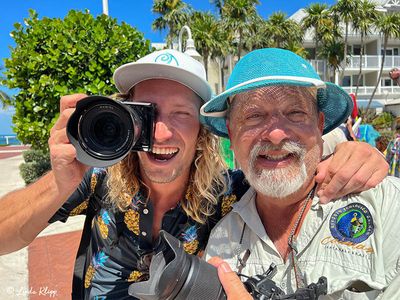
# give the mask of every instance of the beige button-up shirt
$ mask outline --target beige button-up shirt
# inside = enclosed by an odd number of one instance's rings
[[[311,208],[308,212],[297,239],[299,268],[304,276],[306,285],[317,282],[320,276],[326,276],[328,283],[328,295],[322,299],[400,299],[400,179],[389,177],[376,187],[357,195],[350,195],[324,205],[319,204],[319,197],[314,197]],[[220,221],[212,231],[204,258],[208,260],[211,256],[220,256],[229,263],[233,270],[237,271],[239,266],[238,256],[243,258],[247,249],[251,250],[250,254],[241,273],[250,276],[264,273],[272,263],[277,265],[277,273],[272,279],[286,293],[293,293],[297,289],[294,270],[290,259],[284,262],[275,246],[268,236],[258,215],[255,204],[255,191],[251,187],[240,201],[234,204],[232,211]]]

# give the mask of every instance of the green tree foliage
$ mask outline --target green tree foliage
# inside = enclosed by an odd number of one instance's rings
[[[15,41],[16,47],[12,48],[11,58],[5,60],[5,65],[7,69],[3,83],[10,88],[16,88],[20,90],[13,101],[16,111],[13,120],[18,139],[26,144],[31,144],[34,149],[47,150],[47,142],[50,130],[59,115],[59,101],[61,96],[74,93],[100,94],[107,95],[116,92],[112,79],[113,71],[122,64],[134,61],[150,52],[150,42],[144,39],[143,34],[125,23],[119,25],[115,19],[102,15],[95,18],[87,12],[70,11],[64,19],[54,18],[46,18],[39,19],[37,13],[31,9],[29,18],[24,20],[24,25],[17,23],[11,34]]]
[[[332,21],[329,16],[328,6],[326,4],[314,3],[308,6],[304,9],[306,16],[302,20],[302,26],[305,31],[309,29],[313,30],[314,39],[315,43],[315,59],[318,59],[320,49],[319,48],[320,42],[323,38],[324,33],[326,27],[330,27],[330,24]]]
[[[3,109],[5,109],[9,106],[11,102],[11,98],[5,91],[1,90],[0,91],[0,102],[2,106]],[[0,82],[1,82],[5,79],[4,78],[1,74],[0,76]],[[1,72],[4,67],[2,66],[0,66],[0,70]],[[0,85],[1,86],[2,84]]]
[[[167,46],[171,47],[175,38],[179,35],[179,31],[188,21],[188,16],[191,10],[190,6],[181,0],[154,0],[152,10],[152,12],[161,15],[155,19],[152,25],[153,30],[163,30],[168,29],[167,40]]]
[[[30,149],[23,152],[23,157],[25,162],[19,166],[21,176],[26,184],[29,184],[34,182],[39,178],[47,171],[51,168],[50,161],[49,153],[47,151]]]

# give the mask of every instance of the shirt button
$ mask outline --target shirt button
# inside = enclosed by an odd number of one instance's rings
[[[149,211],[146,207],[144,210],[143,208],[143,214],[147,215]]]
[[[286,283],[285,282],[281,282],[281,287],[282,289],[286,289]]]
[[[148,235],[147,234],[147,233],[143,231],[140,233],[144,236]]]

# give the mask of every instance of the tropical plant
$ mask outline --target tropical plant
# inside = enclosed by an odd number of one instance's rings
[[[375,23],[379,15],[376,9],[376,4],[368,0],[361,0],[359,6],[359,10],[353,22],[354,29],[360,33],[360,42],[361,46],[359,58],[359,71],[358,75],[355,95],[357,99],[357,97],[362,75],[362,68],[363,64],[362,62],[365,46],[365,37],[374,29]]]
[[[255,6],[259,4],[259,0],[225,0],[222,9],[222,18],[227,29],[234,33],[236,40],[236,53],[239,61],[240,60],[243,48],[245,42],[245,38],[254,34],[251,30],[252,29],[251,25],[253,20],[257,18],[258,14]]]
[[[5,109],[10,105],[11,105],[11,98],[5,91],[1,90],[0,91],[0,101],[2,105],[2,108]],[[3,75],[0,75],[0,84],[3,85],[3,80],[5,79]],[[4,67],[2,66],[0,66],[0,71],[4,69]]]
[[[161,15],[155,19],[152,25],[153,30],[163,30],[168,29],[167,40],[167,46],[171,49],[174,40],[178,35],[180,30],[188,21],[188,16],[191,10],[191,9],[186,3],[181,0],[154,0],[152,10],[152,12]]]
[[[343,55],[344,55],[343,51],[344,45],[343,41],[341,39],[337,39],[337,40],[330,41],[323,44],[321,48],[320,55],[326,59],[328,67],[329,66],[332,70],[334,75],[335,73],[339,71],[342,62],[344,58]]]
[[[375,87],[371,95],[368,103],[366,109],[369,109],[378,87],[381,79],[385,61],[386,55],[386,51],[389,38],[400,38],[400,13],[394,13],[380,14],[376,22],[376,27],[383,37],[383,53],[381,61],[381,65],[379,73]]]
[[[266,22],[268,21],[257,15],[250,21],[249,26],[249,32],[253,33],[245,37],[243,45],[243,49],[247,51],[251,51],[255,49],[265,48],[272,47],[272,41],[269,36],[270,32],[268,23]]]
[[[39,19],[37,13],[31,9],[29,17],[23,21],[25,25],[17,23],[11,34],[15,42],[15,46],[11,50],[11,57],[5,60],[6,78],[3,82],[10,88],[17,88],[18,92],[13,102],[16,110],[13,118],[14,128],[19,140],[25,144],[31,144],[34,149],[47,150],[47,143],[50,129],[58,118],[60,97],[67,94],[80,93],[109,95],[116,92],[112,79],[113,71],[122,64],[134,61],[150,52],[150,42],[144,39],[143,34],[125,23],[117,24],[117,20],[104,15],[95,18],[87,12],[70,11],[64,19],[46,17]]]
[[[349,27],[357,16],[359,12],[359,6],[360,0],[339,0],[336,4],[331,7],[331,10],[334,15],[333,19],[337,21],[337,28],[340,28],[340,22],[343,22],[345,26],[344,43],[343,56],[345,60],[342,66],[341,77],[341,82],[343,79],[345,70],[347,62],[346,60],[348,51],[348,37]]]
[[[219,46],[218,43],[223,42],[220,39],[220,29],[219,24],[215,16],[208,12],[201,12],[197,11],[190,15],[190,27],[196,44],[196,48],[203,57],[203,63],[206,70],[206,74],[208,74],[208,62],[210,57],[213,50]]]
[[[304,31],[309,29],[313,29],[314,33],[315,49],[315,58],[317,59],[319,56],[319,46],[322,39],[328,40],[327,36],[326,36],[329,31],[328,28],[332,28],[331,23],[332,25],[332,20],[329,15],[328,7],[326,4],[314,3],[308,6],[304,9],[306,16],[302,19],[301,24]]]
[[[283,48],[287,48],[289,44],[293,45],[297,45],[301,44],[303,37],[304,33],[301,27],[298,23],[293,20],[288,18],[286,14],[282,12],[275,12],[269,17],[266,23],[267,33],[268,38],[271,40],[271,45],[274,47]]]

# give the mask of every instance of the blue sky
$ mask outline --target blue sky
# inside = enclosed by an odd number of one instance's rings
[[[88,9],[95,16],[102,14],[102,0],[14,0],[10,1],[2,1],[0,19],[0,66],[4,66],[3,59],[10,56],[10,52],[9,47],[15,45],[9,34],[13,29],[13,24],[18,23],[23,23],[23,19],[28,17],[29,13],[29,9],[34,9],[38,13],[39,17],[56,17],[63,18],[70,9],[81,10]],[[165,36],[165,32],[155,32],[150,28],[153,21],[157,16],[151,13],[152,0],[108,0],[109,4],[109,15],[116,18],[119,22],[123,21],[135,27],[139,30],[144,33],[145,37],[153,42],[162,42]],[[294,1],[260,0],[261,4],[258,7],[258,12],[262,17],[267,18],[272,13],[276,11],[282,11],[290,15],[299,9],[305,7],[311,3],[317,2],[324,3],[331,5],[337,1],[331,0],[324,0],[318,1],[298,0]],[[2,111],[0,108],[0,134],[8,133],[12,132],[10,127],[12,111]],[[185,2],[189,4],[197,10],[216,12],[209,0],[186,0]],[[8,90],[1,86],[3,90],[8,91]]]

